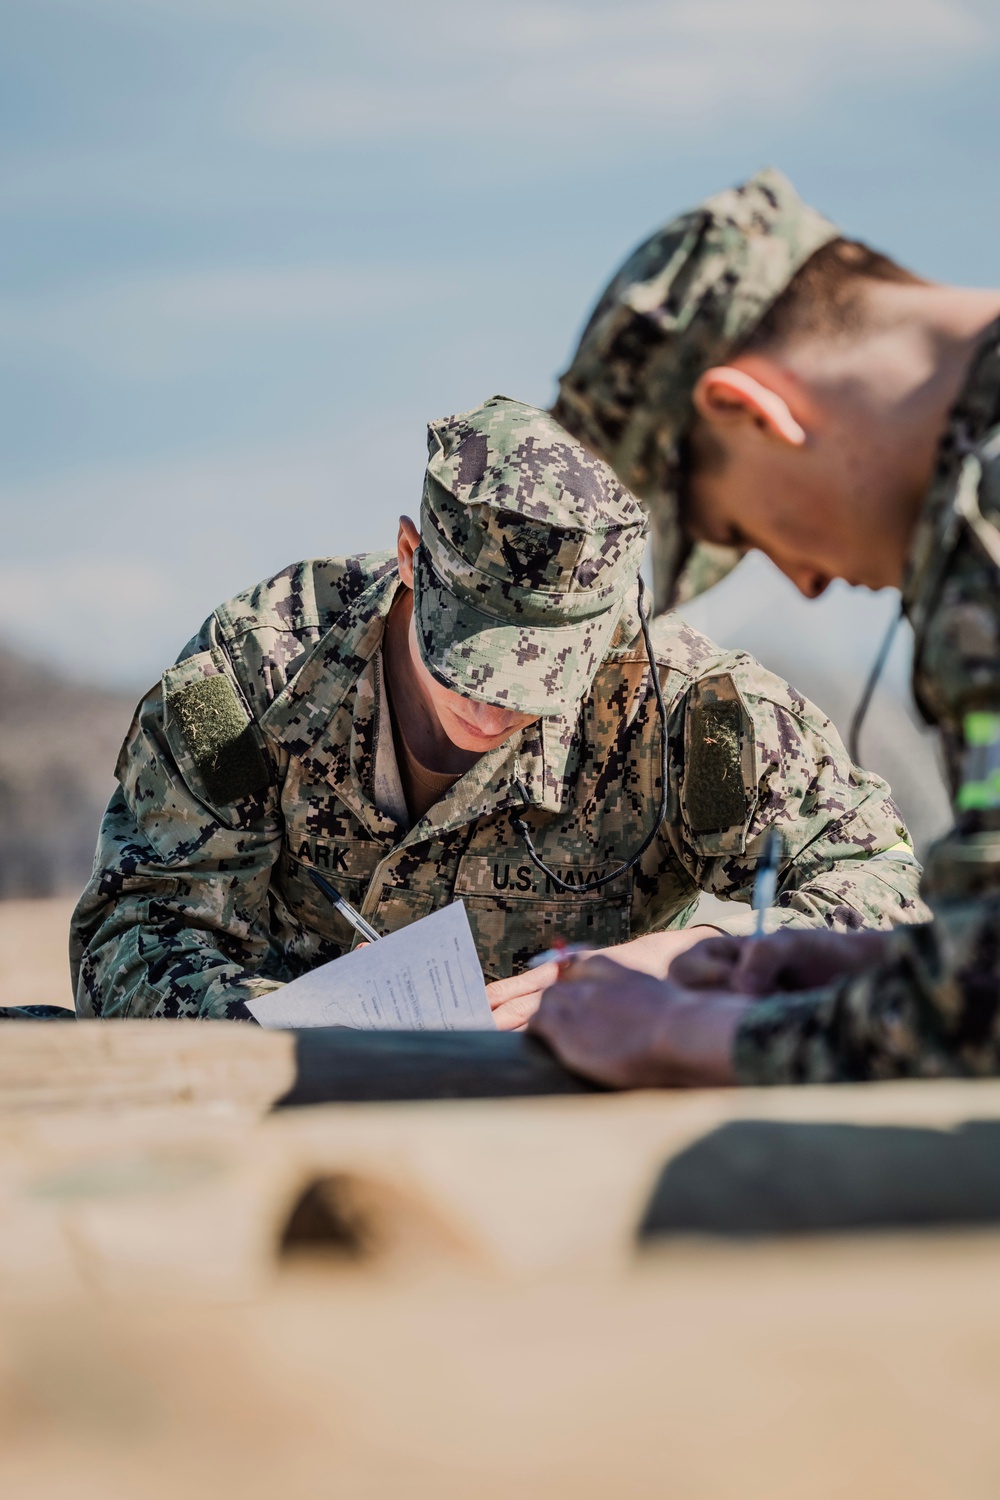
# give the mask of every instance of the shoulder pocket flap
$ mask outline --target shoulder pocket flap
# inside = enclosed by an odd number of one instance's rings
[[[226,669],[218,653],[210,651],[193,656],[163,674],[164,722],[167,737],[182,772],[204,790],[207,802],[224,808],[264,789],[269,783],[268,767],[253,718],[233,678]]]
[[[684,818],[696,851],[708,856],[745,852],[747,832],[756,801],[756,747],[753,720],[732,677],[728,673],[705,678],[692,687],[685,720],[685,766],[681,801]]]

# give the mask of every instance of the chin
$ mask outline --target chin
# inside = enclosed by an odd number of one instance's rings
[[[461,721],[452,717],[447,731],[450,741],[458,748],[469,752],[484,753],[503,743],[507,735],[482,736],[477,734]]]
[[[448,735],[451,741],[458,749],[474,753],[485,753],[503,743],[507,736],[486,738],[473,735],[466,731],[456,730]]]

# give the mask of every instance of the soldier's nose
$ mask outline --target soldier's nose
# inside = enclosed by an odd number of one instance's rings
[[[503,733],[517,721],[517,714],[493,705],[478,704],[470,706],[474,709],[469,717],[476,728],[485,736],[492,736]]]

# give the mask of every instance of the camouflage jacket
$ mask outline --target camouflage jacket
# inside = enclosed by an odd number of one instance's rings
[[[926,719],[939,727],[954,804],[955,827],[931,852],[923,889],[933,912],[932,924],[907,927],[894,936],[887,963],[869,973],[821,992],[765,1002],[749,1013],[737,1039],[736,1066],[745,1082],[780,1082],[995,1073],[1000,1065],[1000,319],[983,337],[940,444],[935,472],[915,538],[902,600],[915,632],[914,695]]]
[[[464,900],[487,979],[510,975],[557,936],[602,946],[689,920],[701,890],[747,902],[763,833],[774,820],[785,830],[786,865],[779,921],[883,926],[923,916],[916,894],[920,875],[903,825],[882,781],[853,767],[827,719],[746,655],[725,654],[676,618],[657,625],[655,651],[669,715],[667,813],[657,838],[637,867],[598,890],[587,883],[621,863],[641,844],[659,805],[662,736],[632,593],[587,699],[568,717],[545,718],[481,759],[407,832],[375,805],[373,779],[379,733],[381,638],[398,579],[392,554],[299,563],[219,609],[140,706],[116,767],[119,784],[103,822],[93,876],[73,917],[72,958],[78,1012],[83,1015],[244,1017],[244,1001],[351,948],[355,933],[314,888],[309,870],[324,871],[378,930],[386,934],[459,897]],[[511,809],[522,811],[542,858],[578,890],[562,893],[533,867],[511,822]],[[526,809],[513,783],[519,770],[530,801]]]

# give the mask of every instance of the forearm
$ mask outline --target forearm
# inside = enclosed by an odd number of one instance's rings
[[[274,982],[257,978],[246,965],[226,959],[207,934],[183,928],[169,932],[161,928],[141,924],[129,925],[125,913],[116,912],[89,943],[79,965],[76,986],[77,1014],[106,1018],[149,1018],[250,1019],[243,1002],[275,987]]]
[[[651,1037],[651,1044],[645,1057],[636,1059],[632,1073],[622,1081],[627,1087],[726,1087],[740,1082],[734,1059],[734,1042],[749,1004],[743,996],[715,995],[707,1005],[696,999],[679,999],[663,1008],[659,1022]]]
[[[647,933],[632,939],[628,942],[602,950],[606,956],[627,968],[659,978],[666,977],[674,960],[702,940],[717,935],[720,929],[708,924],[698,924],[684,928]]]
[[[834,872],[786,889],[780,894],[779,903],[767,909],[764,920],[765,930],[770,933],[783,929],[820,930],[851,932],[862,927],[882,931],[892,930],[895,926],[927,919],[927,909],[913,896],[858,868],[842,874]],[[728,910],[717,915],[718,930],[733,936],[751,936],[757,929],[757,916],[744,901],[732,900]]]
[[[274,981],[258,977],[268,952],[267,913],[273,842],[244,833],[241,852],[229,831],[215,836],[216,849],[204,848],[204,866],[165,865],[144,836],[121,790],[113,798],[103,822],[94,874],[74,913],[71,925],[71,968],[78,1015],[247,1018],[243,1001],[274,986]]]
[[[912,841],[885,783],[842,762],[843,751],[838,741],[829,741],[816,782],[802,800],[798,822],[809,834],[780,882],[779,904],[786,917],[775,925],[820,926],[848,929],[860,927],[888,930],[900,925],[927,921],[930,914],[920,895],[921,867],[913,851]],[[808,810],[824,809],[826,817],[809,828]],[[796,826],[792,838],[801,837]]]
[[[734,1035],[750,1001],[735,994],[715,994],[709,999],[679,989],[670,982],[628,970],[602,955],[578,960],[545,993],[540,1009],[531,1021],[531,1029],[546,1039],[569,1068],[614,1088],[724,1086],[737,1082],[732,1061]]]
[[[919,895],[920,866],[912,856],[898,858],[880,854],[869,856],[855,853],[852,857],[830,859],[811,872],[793,870],[791,881],[782,885],[778,907],[769,913],[768,930],[782,926],[819,927],[848,931],[862,927],[883,931],[928,920],[929,912]]]

